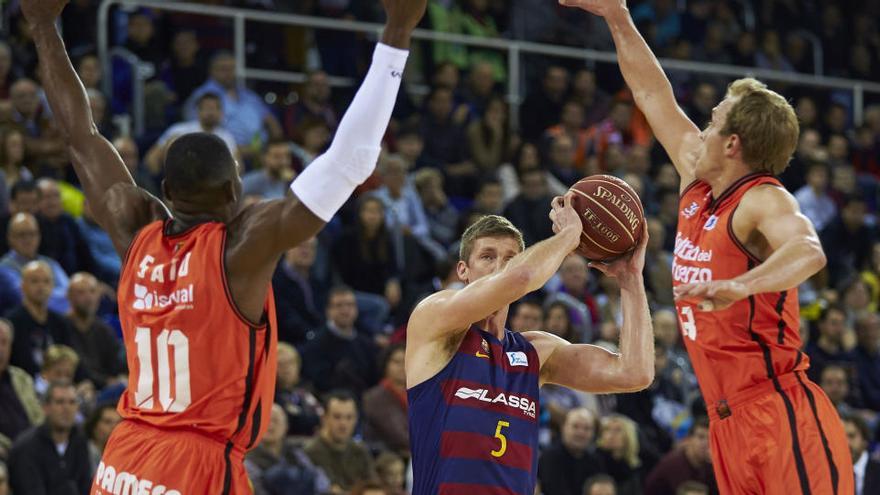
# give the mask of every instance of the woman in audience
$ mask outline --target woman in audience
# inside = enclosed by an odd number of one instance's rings
[[[637,426],[632,420],[625,416],[618,414],[611,414],[601,419],[600,435],[597,442],[598,452],[605,464],[607,472],[614,478],[618,488],[618,495],[639,495],[641,491],[641,462],[639,456],[639,444]]]
[[[33,177],[29,169],[24,166],[25,152],[24,137],[18,129],[8,129],[0,133],[0,216],[9,210],[9,191],[19,180],[32,180]]]
[[[405,349],[404,344],[394,344],[387,348],[383,354],[382,367],[384,374],[380,383],[371,389],[366,391],[363,398],[364,436],[368,442],[379,444],[406,457],[409,457],[409,435],[407,414],[406,376],[404,367]]]

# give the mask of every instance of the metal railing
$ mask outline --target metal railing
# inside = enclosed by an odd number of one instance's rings
[[[226,18],[233,20],[234,52],[236,60],[236,75],[241,83],[248,79],[281,82],[303,81],[304,73],[247,68],[246,62],[245,41],[246,37],[245,22],[249,21],[371,34],[379,36],[383,28],[381,24],[263,11],[173,1],[151,0],[103,0],[98,11],[98,52],[106,73],[110,74],[108,27],[110,8],[115,5],[127,7],[144,7],[153,9]],[[515,108],[521,100],[522,54],[530,54],[597,62],[616,63],[616,53],[610,52],[496,38],[487,38],[418,29],[412,34],[415,39],[444,42],[507,52],[508,77],[506,90],[508,102]],[[750,76],[764,80],[824,88],[848,90],[853,96],[853,111],[855,123],[859,126],[863,120],[865,92],[880,94],[880,83],[756,68],[661,58],[660,62],[664,69],[735,78]],[[105,80],[105,89],[112,97],[112,85]],[[513,111],[510,116],[515,117],[517,112]]]

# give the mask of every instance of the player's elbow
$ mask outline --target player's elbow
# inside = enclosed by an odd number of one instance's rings
[[[653,367],[642,369],[630,374],[628,378],[627,389],[628,392],[635,392],[643,390],[649,387],[654,381],[654,371]]]
[[[802,260],[802,266],[809,267],[810,271],[810,276],[818,272],[827,265],[827,259],[821,244],[818,238],[814,238],[806,240],[805,259]]]
[[[530,292],[535,289],[532,288],[535,282],[536,276],[535,270],[531,267],[522,265],[504,271],[502,284],[514,293],[517,294],[517,298]]]

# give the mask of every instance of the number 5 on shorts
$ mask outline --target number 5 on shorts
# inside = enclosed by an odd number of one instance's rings
[[[500,439],[500,446],[498,450],[494,450],[490,452],[492,456],[497,458],[502,456],[506,453],[507,447],[507,440],[506,436],[502,432],[502,428],[508,427],[510,426],[509,422],[499,420],[496,429],[495,434],[495,438]]]
[[[692,340],[696,340],[697,330],[692,306],[683,306],[680,311],[683,318],[681,321],[683,335]]]

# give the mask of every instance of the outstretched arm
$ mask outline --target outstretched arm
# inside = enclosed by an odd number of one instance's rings
[[[43,85],[58,128],[67,143],[73,165],[96,219],[112,238],[119,252],[125,251],[134,232],[151,217],[153,208],[137,203],[150,202],[149,196],[138,192],[134,182],[122,160],[114,148],[99,132],[93,120],[85,89],[73,68],[55,23],[68,0],[22,0],[22,10],[31,27],[39,59]]]
[[[633,93],[636,104],[645,115],[653,131],[673,161],[682,181],[682,188],[694,180],[695,153],[699,145],[700,130],[685,114],[676,102],[672,87],[655,56],[635,26],[624,0],[559,0],[562,5],[580,8],[605,18],[614,39],[620,68],[627,84]]]
[[[623,323],[620,334],[619,353],[614,353],[597,346],[585,344],[572,344],[554,335],[544,332],[527,332],[523,334],[535,346],[541,360],[541,379],[543,383],[553,383],[592,393],[613,393],[638,391],[648,387],[654,380],[654,335],[642,275],[647,237],[646,230],[637,249],[630,258],[617,261],[610,265],[590,264],[607,275],[618,278],[621,290],[621,302],[623,314]]]

